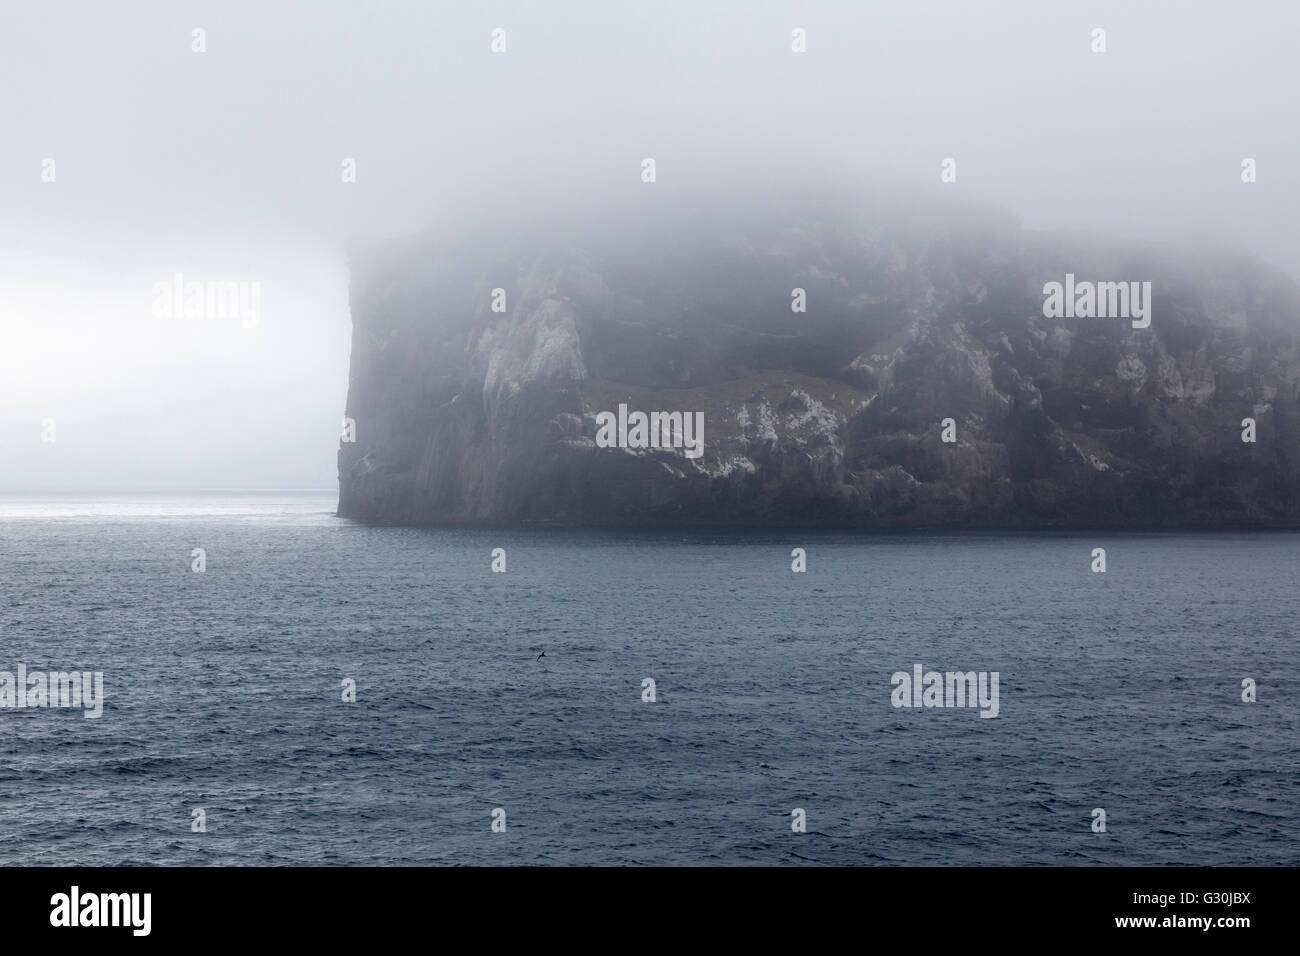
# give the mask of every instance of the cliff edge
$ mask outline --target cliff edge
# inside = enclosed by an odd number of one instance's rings
[[[527,231],[492,240],[427,239],[372,248],[354,257],[350,304],[354,323],[347,414],[356,436],[339,448],[340,516],[414,524],[561,524],[882,527],[1275,527],[1300,525],[1300,288],[1243,253],[1179,244],[1153,246],[1026,231],[1000,216],[801,204],[783,208],[716,205],[553,235]],[[637,411],[702,415],[702,448],[646,447],[626,417]],[[1145,287],[1148,326],[1095,300],[1090,308],[1078,291],[1089,283],[1123,283],[1134,312]],[[1071,284],[1065,309],[1045,303],[1051,282]],[[1243,441],[1243,419],[1253,419],[1254,442]]]

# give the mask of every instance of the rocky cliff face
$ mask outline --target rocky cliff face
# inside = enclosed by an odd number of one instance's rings
[[[354,328],[347,416],[356,421],[356,440],[340,446],[340,515],[407,523],[742,524],[855,527],[1300,526],[1300,292],[1294,283],[1239,253],[1180,246],[1153,248],[1029,232],[991,216],[925,216],[913,210],[843,210],[801,206],[742,213],[722,207],[662,216],[649,226],[613,224],[555,241],[525,236],[490,242],[432,241],[372,250],[354,259],[351,300]],[[1043,286],[1070,273],[1082,280],[1151,282],[1151,326],[1138,330],[1126,318],[1045,318]],[[628,410],[703,412],[703,455],[692,459],[676,448],[599,447],[597,412]],[[791,311],[795,288],[806,290],[807,312]],[[1242,442],[1244,418],[1255,419],[1256,442]],[[504,290],[505,312],[491,309],[497,288]]]

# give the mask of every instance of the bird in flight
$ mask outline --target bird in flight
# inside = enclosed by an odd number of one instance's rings
[[[545,648],[538,656],[535,660],[540,660],[541,658],[545,656]]]

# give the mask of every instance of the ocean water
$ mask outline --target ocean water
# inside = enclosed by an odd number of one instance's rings
[[[330,495],[0,497],[0,670],[102,670],[106,702],[97,720],[72,709],[0,708],[0,864],[1295,864],[1300,862],[1300,716],[1297,656],[1297,534],[840,534],[431,530],[369,526],[335,518]],[[999,672],[999,714],[990,720],[971,708],[894,708],[891,674],[924,670]],[[1107,573],[1091,573],[1092,548],[1106,548]],[[507,573],[491,573],[491,549],[506,549]],[[794,547],[807,550],[807,573],[791,573]],[[1092,832],[1093,808],[1105,808],[1107,832]],[[1242,702],[1242,679],[1256,681],[1258,701]],[[206,549],[206,572],[190,570],[195,547]],[[793,809],[806,811],[806,833],[791,831]],[[493,808],[505,809],[506,832],[492,832]],[[356,680],[356,703],[342,701],[343,679]],[[642,701],[642,679],[655,680],[656,701]],[[206,833],[191,832],[196,808],[206,813]]]

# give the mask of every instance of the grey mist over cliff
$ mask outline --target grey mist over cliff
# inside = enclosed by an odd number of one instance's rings
[[[1021,319],[1038,269],[1125,263],[1181,283],[1189,326],[1286,321],[1290,293],[1272,269],[1300,276],[1300,135],[1292,121],[1300,73],[1292,48],[1300,17],[1292,3],[1129,5],[759,3],[537,4],[263,4],[48,4],[8,13],[0,49],[0,487],[331,486],[340,418],[373,353],[352,351],[365,331],[428,319],[426,345],[446,330],[477,331],[478,295],[500,284],[523,298],[558,280],[571,294],[584,368],[617,384],[655,387],[770,372],[840,380],[858,333],[904,333],[928,291],[982,283]],[[157,314],[155,287],[180,275],[190,281],[259,284],[257,323],[222,315]],[[773,267],[826,268],[819,254],[838,264],[801,345],[753,297],[795,286]],[[1143,367],[1174,394],[1201,395],[1198,341],[1159,339],[1170,364],[1146,354]],[[420,374],[459,393],[478,371],[462,335]],[[644,347],[693,328],[680,313],[693,302],[716,320],[698,324],[700,353],[673,363]],[[1245,363],[1233,388],[1283,388],[1286,376]],[[1091,435],[1088,416],[1056,408],[1051,421],[1072,434]],[[1060,387],[1072,394],[1091,384],[1067,369]],[[1257,160],[1258,182],[1241,183],[1241,161]],[[836,288],[847,291],[833,313],[816,313]],[[943,159],[956,160],[956,183],[940,182]],[[791,51],[793,29],[806,30],[807,53]],[[1106,53],[1089,49],[1096,27],[1106,29]],[[644,158],[656,159],[656,182],[641,182]],[[57,422],[58,442],[41,442],[44,420]],[[973,356],[1001,346],[999,337],[964,349]],[[505,30],[505,52],[491,52],[495,28]],[[615,338],[640,323],[644,340]],[[991,369],[994,392],[1015,394]]]
[[[340,450],[340,513],[349,517],[425,524],[714,524],[879,527],[1291,526],[1300,523],[1300,375],[1297,371],[1300,286],[1254,257],[1198,242],[1103,241],[1069,232],[1028,231],[1001,213],[857,189],[851,202],[815,186],[757,199],[740,185],[635,210],[612,202],[603,212],[638,229],[576,219],[545,239],[523,228],[506,241],[480,245],[445,236],[378,247],[355,257],[351,297],[354,325],[348,415],[357,432]],[[1055,280],[1072,289],[1069,308],[1053,309],[1043,292]],[[1087,292],[1097,280],[1113,283],[1106,294]]]

